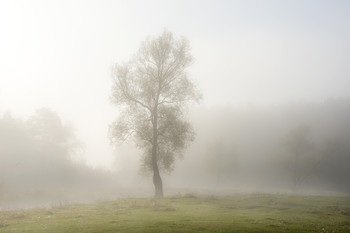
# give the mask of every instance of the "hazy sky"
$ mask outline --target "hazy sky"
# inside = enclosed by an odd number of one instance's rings
[[[190,69],[191,74],[198,82],[204,96],[202,105],[207,106],[219,105],[274,104],[303,100],[320,101],[332,97],[349,97],[350,77],[349,65],[350,57],[350,1],[217,1],[88,1],[12,1],[0,0],[0,115],[9,110],[14,116],[26,117],[34,113],[35,109],[42,107],[48,107],[56,111],[64,121],[73,123],[79,138],[85,143],[87,160],[91,164],[108,166],[112,159],[112,150],[107,141],[107,125],[117,116],[117,108],[110,105],[109,98],[111,86],[110,67],[116,62],[126,61],[137,49],[141,41],[148,36],[159,35],[165,27],[176,35],[187,37],[190,41],[195,62]]]

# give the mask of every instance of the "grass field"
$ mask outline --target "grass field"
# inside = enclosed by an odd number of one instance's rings
[[[338,197],[296,196],[257,194],[244,194],[228,196],[199,197],[192,195],[188,195],[161,199],[143,198],[129,198],[91,204],[79,204],[48,208],[24,210],[6,211],[0,212],[0,232],[31,232],[35,233],[44,232],[70,232],[74,233],[85,232],[95,233],[100,232],[350,232],[350,198]]]

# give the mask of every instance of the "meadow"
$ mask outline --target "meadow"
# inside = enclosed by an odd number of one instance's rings
[[[124,198],[113,201],[98,202],[89,204],[77,204],[65,205],[47,208],[37,208],[25,210],[9,210],[0,212],[0,232],[31,232],[35,233],[44,232],[90,233],[107,232],[350,232],[350,198],[346,197],[297,196],[262,194],[241,194],[226,196],[199,196],[187,194],[160,199],[148,198]]]

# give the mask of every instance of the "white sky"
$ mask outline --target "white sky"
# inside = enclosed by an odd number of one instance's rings
[[[108,146],[107,133],[107,125],[117,116],[117,108],[110,105],[109,96],[111,87],[110,70],[112,63],[126,61],[138,48],[140,43],[148,36],[159,35],[165,27],[176,35],[187,37],[190,41],[195,62],[190,70],[193,78],[197,79],[204,96],[203,106],[222,105],[275,104],[301,100],[320,101],[332,97],[349,97],[350,77],[349,65],[350,57],[350,1],[246,1],[160,1],[86,1],[10,1],[0,0],[0,115],[9,110],[15,117],[28,117],[39,107],[48,107],[56,111],[65,121],[72,122],[80,140],[84,142],[86,147],[86,159],[90,164],[108,166],[112,160],[112,148]]]

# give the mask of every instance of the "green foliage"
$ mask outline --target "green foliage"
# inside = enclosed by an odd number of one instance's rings
[[[113,201],[82,205],[81,204],[40,209],[9,211],[0,211],[0,232],[33,232],[37,233],[44,232],[65,232],[69,233],[90,232],[349,232],[350,228],[350,199],[341,197],[292,196],[258,194],[238,195],[230,196],[220,196],[216,197],[208,196],[178,196],[161,199],[136,198],[121,199]]]

